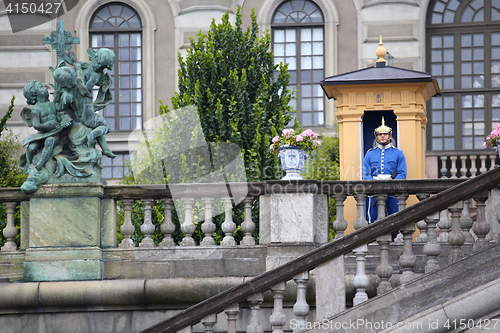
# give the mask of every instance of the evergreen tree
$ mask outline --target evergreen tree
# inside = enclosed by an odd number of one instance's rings
[[[6,127],[7,120],[10,119],[14,109],[14,103],[15,97],[13,96],[11,100],[11,104],[7,112],[0,121],[0,188],[9,187],[19,187],[27,179],[27,175],[23,172],[19,166],[19,158],[22,152],[22,148],[17,136]],[[6,208],[0,203],[0,248],[7,241],[3,236],[3,231],[7,222]],[[15,216],[15,224],[18,229],[20,225],[19,210],[19,206]],[[19,247],[19,233],[15,240]]]

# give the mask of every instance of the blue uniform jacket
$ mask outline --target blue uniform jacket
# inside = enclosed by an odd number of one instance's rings
[[[406,161],[403,151],[395,147],[391,146],[383,150],[380,145],[369,150],[366,154],[363,163],[363,180],[372,180],[376,176],[380,174],[388,174],[393,175],[394,171],[396,173],[394,179],[406,179],[407,168]]]

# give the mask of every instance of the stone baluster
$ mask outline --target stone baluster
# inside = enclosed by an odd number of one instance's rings
[[[283,311],[283,300],[284,294],[286,290],[286,286],[285,282],[283,282],[278,284],[271,288],[273,295],[274,303],[273,312],[270,318],[270,322],[273,333],[284,333],[283,328],[286,323],[286,316]]]
[[[441,247],[437,240],[436,227],[439,220],[439,213],[435,213],[426,217],[426,221],[428,228],[428,240],[423,249],[424,254],[427,256],[427,261],[425,267],[425,274],[440,268],[437,259],[441,251]]]
[[[366,255],[368,251],[366,243],[365,244],[352,251],[356,257],[356,274],[353,279],[353,285],[355,288],[356,292],[355,296],[353,300],[353,305],[355,306],[369,299],[366,291],[369,285],[369,279],[366,273]]]
[[[416,223],[417,228],[420,230],[420,234],[416,237],[415,241],[424,243],[428,241],[427,228],[428,228],[426,223],[425,220],[421,220]],[[420,202],[430,196],[429,193],[417,193],[416,195]]]
[[[486,162],[487,156],[485,155],[480,155],[479,157],[481,161],[481,166],[479,170],[481,174],[486,172],[487,170],[486,166]]]
[[[344,218],[344,202],[346,198],[346,194],[336,194],[333,196],[336,204],[336,218],[334,222],[332,223],[333,227],[336,232],[336,234],[334,239],[336,240],[341,238],[344,237],[344,232],[347,227],[347,222]]]
[[[393,269],[389,262],[389,244],[391,241],[391,234],[381,236],[376,239],[380,247],[380,263],[376,269],[376,273],[381,280],[379,285],[377,289],[377,293],[380,294],[385,292],[391,289],[391,286],[389,280],[393,273]],[[378,215],[376,221],[385,218],[385,202],[387,198],[387,194],[376,194],[375,197],[377,201]]]
[[[227,316],[228,326],[228,333],[235,333],[237,332],[236,328],[236,324],[239,311],[239,305],[240,304],[236,303],[224,311]]]
[[[400,229],[403,236],[403,252],[399,259],[399,263],[403,270],[400,278],[400,282],[403,283],[409,282],[415,278],[415,274],[412,269],[415,267],[417,259],[413,252],[412,243],[412,235],[415,231],[415,224],[407,224]],[[399,210],[404,209],[406,200],[408,198],[408,194],[400,194],[396,196],[398,200]]]
[[[217,322],[217,315],[215,314],[211,314],[213,315],[210,315],[201,320],[202,325],[203,324],[205,333],[213,333],[214,331],[214,327]]]
[[[175,226],[172,220],[172,210],[173,200],[169,198],[162,199],[164,207],[164,220],[160,228],[160,229],[164,236],[162,240],[159,244],[160,247],[172,247],[176,245],[171,235],[175,232]]]
[[[192,236],[195,231],[196,227],[192,220],[192,207],[194,202],[194,198],[182,198],[181,200],[183,204],[184,208],[184,220],[181,226],[181,230],[184,235],[184,237],[179,245],[183,246],[195,246],[196,244]]]
[[[18,230],[15,226],[15,221],[14,217],[17,204],[16,202],[3,202],[6,209],[7,217],[7,224],[3,231],[3,236],[7,239],[6,243],[2,246],[1,251],[17,251],[17,246],[14,240],[18,234]]]
[[[451,163],[450,174],[451,174],[450,178],[455,179],[453,178],[457,178],[457,166],[456,164],[457,160],[457,156],[450,156]]]
[[[476,252],[488,246],[488,241],[486,240],[486,236],[490,230],[490,225],[488,221],[486,221],[485,207],[485,203],[488,198],[488,192],[481,192],[473,196],[473,197],[476,202],[477,218],[473,226],[473,230],[477,237],[477,238],[473,245],[473,251]]]
[[[471,201],[471,199],[466,199],[468,200],[463,201],[463,209],[460,220],[460,226],[464,235],[466,244],[467,243],[472,243],[473,241],[473,237],[471,233],[470,232],[473,222],[472,218],[470,217],[470,213],[469,209]]]
[[[467,170],[466,163],[467,155],[460,155],[461,165],[460,171],[461,175],[460,178],[467,178],[466,173],[467,175]]]
[[[297,291],[297,298],[296,302],[293,307],[293,312],[297,318],[296,323],[297,323],[296,328],[292,330],[295,333],[301,331],[301,327],[305,327],[307,323],[306,318],[309,312],[309,306],[306,300],[306,293],[307,283],[309,279],[309,272],[305,272],[294,277],[296,285]]]
[[[356,293],[353,302],[354,307],[364,301],[368,300],[368,296],[365,289],[369,286],[369,280],[366,274],[366,255],[368,252],[368,248],[366,244],[352,251],[356,257],[356,273],[353,280],[353,285],[356,289]],[[353,224],[354,228],[357,230],[364,227],[368,225],[365,216],[365,202],[367,195],[360,193],[355,195],[357,210],[357,217]]]
[[[493,155],[489,155],[490,160],[491,162],[489,170],[491,170],[495,167],[496,163],[496,158],[499,156],[496,154],[491,154]]]
[[[464,256],[460,247],[464,244],[465,238],[460,227],[460,215],[463,208],[463,203],[464,202],[460,201],[449,208],[451,214],[451,218],[452,222],[451,231],[448,236],[448,240],[451,247],[451,251],[449,255],[449,264],[459,260]]]
[[[202,232],[204,233],[204,237],[200,244],[202,246],[211,246],[215,245],[215,241],[212,235],[216,229],[216,225],[213,223],[212,216],[212,207],[215,199],[211,197],[207,197],[202,199],[204,204],[205,212],[205,219],[201,227]]]
[[[406,208],[406,201],[409,195],[405,193],[403,194],[396,195],[396,199],[398,200],[398,211],[400,211]],[[394,243],[404,243],[403,233],[400,231],[399,230],[394,240]]]
[[[477,156],[475,155],[470,155],[471,164],[470,171],[471,177],[475,177],[477,174],[478,168],[477,170],[476,164]]]
[[[241,229],[245,234],[241,242],[241,245],[255,245],[255,241],[252,235],[255,229],[256,225],[253,221],[252,218],[252,205],[254,198],[252,197],[247,197],[244,199],[245,213],[244,221],[241,225]]]
[[[368,224],[365,217],[366,215],[365,203],[367,195],[363,193],[359,193],[354,195],[356,200],[357,214],[356,220],[352,223],[356,231],[357,230],[364,227],[368,225]]]
[[[461,175],[460,178],[467,178],[466,173],[467,175],[467,170],[466,163],[467,155],[460,155],[461,165],[460,171]]]
[[[441,176],[440,178],[447,178],[448,170],[446,166],[447,156],[442,156],[440,157],[442,165],[442,166],[440,170]]]
[[[444,243],[448,243],[448,240],[449,230],[451,227],[451,222],[448,209],[446,209],[440,212],[440,220],[437,225],[440,230],[440,233],[438,238],[438,242]]]
[[[263,293],[259,293],[247,299],[247,300],[250,304],[250,323],[247,327],[246,333],[263,333],[264,331],[262,325],[260,325],[259,321],[259,317],[261,309],[260,310],[260,305],[263,301]]]
[[[124,237],[123,241],[119,244],[119,248],[130,248],[135,247],[135,244],[131,238],[135,231],[135,227],[133,225],[131,221],[131,215],[132,207],[135,201],[131,199],[125,199],[121,200],[123,205],[124,215],[124,224],[120,227],[120,231]]]
[[[236,245],[236,242],[233,236],[233,234],[236,229],[236,225],[233,221],[232,216],[232,203],[230,198],[223,198],[223,200],[225,207],[225,220],[222,224],[222,230],[225,234],[224,238],[223,239],[220,244],[224,246],[227,246]]]
[[[391,242],[391,235],[385,235],[378,238],[377,237],[377,241],[380,247],[380,263],[376,269],[376,273],[381,280],[377,289],[377,294],[379,295],[390,290],[391,289],[391,285],[389,281],[393,273],[393,269],[389,261],[389,245]]]
[[[151,199],[145,199],[141,200],[144,206],[144,222],[141,226],[140,229],[144,237],[140,243],[138,247],[144,247],[149,248],[155,246],[152,236],[155,230],[155,226],[152,222],[152,206],[155,200]]]

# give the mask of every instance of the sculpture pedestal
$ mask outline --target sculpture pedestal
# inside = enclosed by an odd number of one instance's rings
[[[27,241],[21,246],[27,249],[23,275],[25,281],[58,281],[103,279],[102,247],[116,247],[116,210],[113,200],[103,199],[104,187],[100,184],[53,184],[40,186],[36,193],[31,196],[29,203],[28,214],[24,215],[21,232],[27,236]]]

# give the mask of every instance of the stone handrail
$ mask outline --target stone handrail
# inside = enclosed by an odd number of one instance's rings
[[[352,251],[378,238],[417,222],[453,206],[452,213],[455,235],[461,235],[461,231],[458,227],[460,211],[456,203],[468,199],[476,193],[484,204],[485,191],[496,187],[500,182],[500,168],[496,168],[490,171],[444,190],[431,197],[424,198],[418,203],[387,217],[379,219],[373,223],[339,239],[325,245],[285,264],[262,274],[247,282],[207,299],[152,327],[143,331],[148,333],[159,332],[176,332],[198,322],[208,316],[223,311],[240,302],[251,298],[284,282]],[[287,192],[292,192],[300,187],[300,183],[290,183]],[[375,187],[383,186],[382,183],[373,182],[372,191],[376,191]],[[454,251],[458,251],[463,241],[454,247],[450,259],[453,255]],[[407,186],[413,182],[399,182],[398,184]],[[315,190],[313,185],[309,190]],[[356,193],[353,187],[352,193]]]

